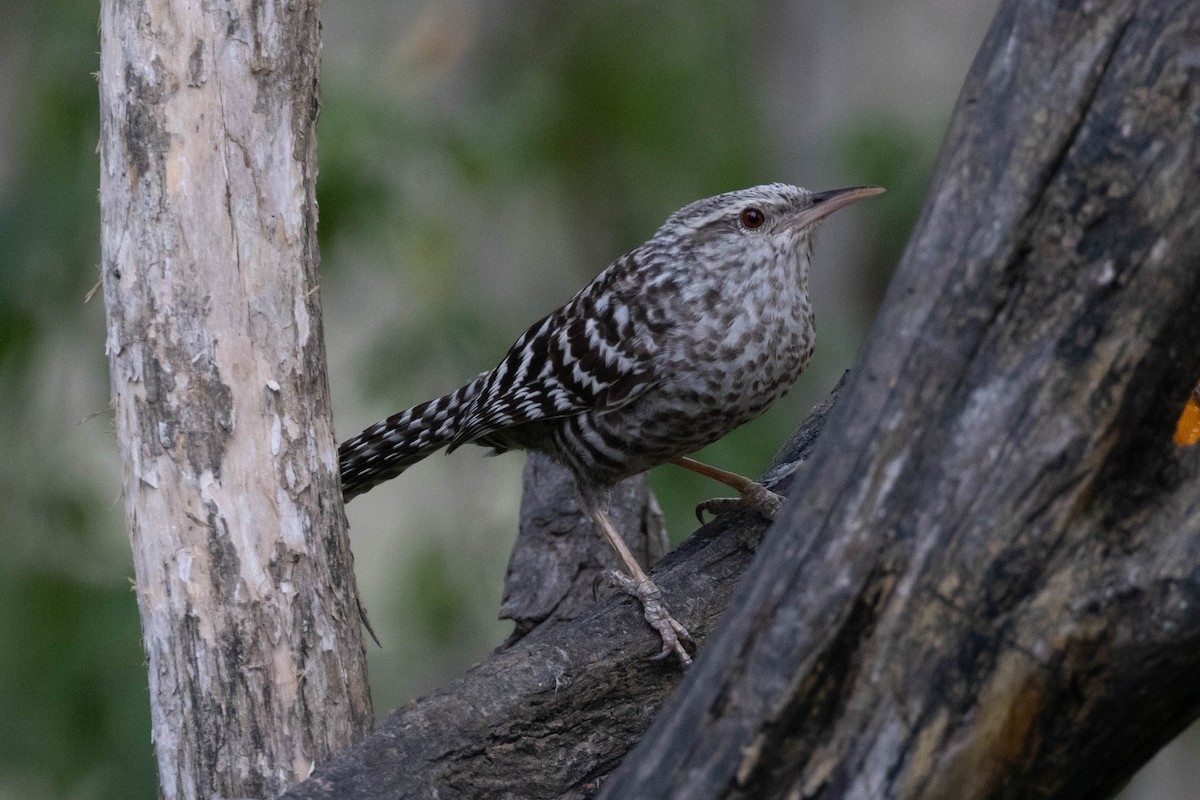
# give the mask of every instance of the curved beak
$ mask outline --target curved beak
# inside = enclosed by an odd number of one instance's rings
[[[787,227],[798,228],[806,227],[819,221],[838,210],[865,198],[879,194],[885,191],[882,187],[866,186],[858,186],[818,192],[810,195],[811,205],[796,214]]]

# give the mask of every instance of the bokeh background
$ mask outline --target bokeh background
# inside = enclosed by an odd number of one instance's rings
[[[921,203],[954,98],[995,8],[995,0],[904,0],[900,2],[633,2],[329,0],[323,4],[324,50],[319,183],[322,292],[337,428],[342,439],[396,410],[447,391],[494,364],[525,326],[562,302],[615,257],[647,238],[671,211],[699,197],[777,179],[819,189],[866,183],[887,186],[889,193],[838,215],[824,227],[814,281],[819,333],[818,356],[789,399],[706,453],[713,462],[751,475],[761,470],[797,420],[853,362]],[[98,265],[97,4],[92,0],[0,0],[0,240],[0,799],[154,797],[147,696],[109,395]],[[348,508],[361,588],[384,647],[370,647],[371,688],[380,715],[458,675],[503,640],[510,626],[495,619],[508,551],[515,536],[522,457],[465,450],[430,460]],[[1136,779],[1123,800],[1173,800],[1200,796],[1196,732],[1189,732]],[[651,473],[675,541],[694,530],[690,507],[719,488],[667,466]]]

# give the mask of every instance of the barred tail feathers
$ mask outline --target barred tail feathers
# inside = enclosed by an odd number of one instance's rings
[[[379,484],[397,476],[410,466],[450,443],[457,431],[462,415],[478,394],[483,384],[486,373],[452,393],[410,408],[373,425],[339,446],[339,458],[343,497],[346,502]]]

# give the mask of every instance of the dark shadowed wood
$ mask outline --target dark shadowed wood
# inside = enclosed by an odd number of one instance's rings
[[[678,693],[603,791],[603,797],[1021,798],[1105,796],[1196,715],[1200,696],[1200,485],[1196,452],[1172,444],[1172,426],[1200,370],[1200,9],[1194,2],[1039,3],[1004,2],[963,89],[930,196],[862,360],[725,619]]]

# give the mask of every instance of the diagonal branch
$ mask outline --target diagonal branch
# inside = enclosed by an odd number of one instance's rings
[[[677,664],[649,661],[662,644],[626,595],[618,595],[571,620],[538,628],[437,692],[393,713],[366,741],[317,770],[314,776],[285,795],[289,798],[424,798],[436,786],[440,797],[589,797],[643,732],[670,691],[680,682]],[[708,524],[655,567],[652,574],[670,600],[673,611],[703,646],[755,550],[766,523],[752,514],[730,514]],[[834,396],[818,407],[782,450],[765,479],[774,487],[786,490],[792,473],[810,450],[833,403]],[[528,544],[539,545],[545,540],[532,537]],[[514,561],[525,564],[525,556],[516,555]],[[579,599],[568,591],[568,604]]]

